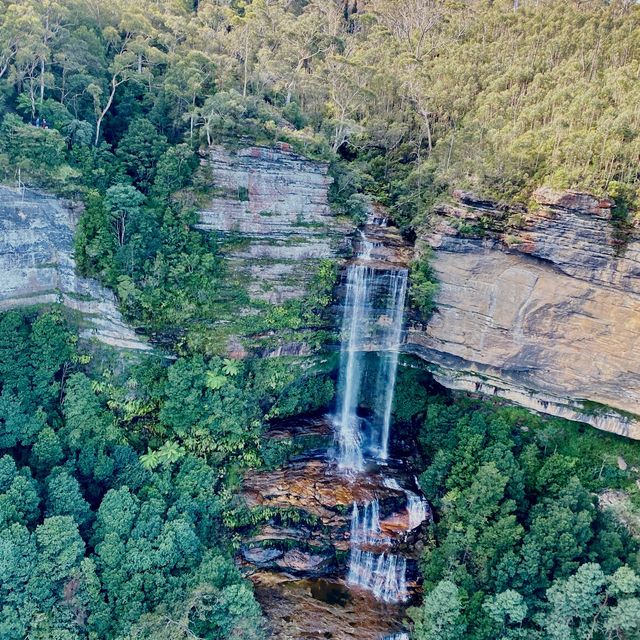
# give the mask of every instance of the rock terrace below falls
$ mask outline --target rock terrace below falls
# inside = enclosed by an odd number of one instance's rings
[[[365,473],[352,476],[339,472],[330,454],[324,448],[296,455],[280,469],[249,474],[245,479],[241,496],[247,506],[300,514],[293,520],[279,521],[276,515],[245,539],[238,558],[239,564],[256,585],[257,595],[273,628],[273,638],[369,638],[378,640],[399,630],[404,605],[384,605],[359,588],[351,588],[345,583],[352,531],[353,502],[362,507],[376,499],[380,514],[380,534],[358,546],[366,550],[399,554],[410,561],[407,574],[409,593],[415,594],[418,588],[415,555],[420,547],[421,527],[410,522],[405,487],[415,490],[412,477],[402,465],[372,466]],[[332,424],[325,418],[300,418],[275,425],[266,436],[274,439],[327,436],[332,433]]]

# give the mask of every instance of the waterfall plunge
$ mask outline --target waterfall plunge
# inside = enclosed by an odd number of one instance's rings
[[[374,245],[361,234],[361,249],[357,262],[347,269],[338,388],[337,410],[334,419],[338,452],[337,458],[339,468],[350,473],[357,473],[364,470],[365,456],[386,460],[388,456],[391,414],[398,362],[398,349],[401,339],[408,274],[407,269],[386,269],[377,267],[372,260]],[[347,582],[372,592],[376,598],[385,602],[401,602],[407,598],[406,569],[406,558],[380,549],[389,546],[390,542],[381,531],[378,500],[373,500],[360,507],[354,501],[351,522],[351,549]],[[371,417],[361,418],[358,414],[359,407],[366,404],[371,411]]]
[[[409,525],[410,529],[414,529],[423,523],[427,519],[428,513],[428,504],[425,499],[411,492],[407,491],[406,493],[407,497],[407,508],[409,516]]]
[[[429,516],[429,506],[427,500],[412,491],[401,487],[395,478],[386,478],[383,483],[387,487],[404,493],[407,499],[407,508],[409,523],[409,530],[414,529],[422,524]],[[417,486],[418,481],[414,478]]]
[[[372,592],[377,599],[389,603],[395,603],[405,601],[407,592],[406,577],[406,560],[403,556],[385,553],[377,554],[373,552],[355,548],[351,550],[351,556],[348,576],[347,580],[349,584],[357,586]]]
[[[375,431],[377,437],[371,445],[377,458],[385,461],[388,457],[388,447],[393,399],[396,380],[398,360],[398,348],[401,340],[408,271],[402,270],[395,272],[391,272],[389,292],[385,317],[388,327],[385,332],[381,347],[382,351],[379,355],[378,373],[376,383],[376,393],[374,409]]]
[[[357,503],[353,502],[351,522],[351,544],[379,544],[388,541],[382,534],[380,525],[379,508],[379,503],[377,499],[367,503],[359,510]]]
[[[392,405],[398,362],[398,348],[401,338],[408,273],[406,269],[392,270],[377,269],[366,264],[370,259],[373,244],[363,240],[363,249],[359,257],[365,264],[354,264],[347,269],[346,295],[344,308],[338,390],[337,412],[334,418],[337,433],[338,453],[338,464],[341,469],[352,472],[361,472],[364,467],[365,452],[380,460],[387,460]],[[358,415],[358,407],[362,400],[363,379],[367,373],[365,358],[367,352],[375,352],[375,372],[374,395],[370,400],[372,415],[366,426]],[[363,438],[363,430],[368,432]]]
[[[351,549],[347,582],[354,585],[370,591],[380,600],[390,603],[403,601],[406,597],[407,592],[406,577],[406,559],[402,556],[360,547],[373,547],[389,542],[382,534],[380,525],[379,504],[376,499],[363,505],[360,510],[356,503],[353,504],[351,523]]]

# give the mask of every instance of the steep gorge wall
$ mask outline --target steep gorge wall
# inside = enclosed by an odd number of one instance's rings
[[[200,214],[199,228],[220,233],[227,240],[235,240],[224,251],[235,272],[243,279],[252,298],[275,304],[303,296],[309,281],[321,260],[339,258],[350,251],[351,224],[337,220],[329,207],[328,192],[332,180],[328,175],[328,164],[312,161],[292,152],[284,145],[276,148],[254,146],[232,150],[219,146],[212,147],[203,161],[210,170],[213,183],[218,192]]]
[[[410,327],[405,348],[435,365],[434,377],[446,387],[501,397],[538,411],[588,423],[599,428],[640,440],[640,239],[632,234],[622,247],[611,219],[612,202],[578,192],[557,192],[542,188],[535,193],[536,206],[530,211],[509,211],[459,192],[456,205],[440,207],[438,214],[419,237],[418,248],[427,244],[435,250],[432,263],[440,283],[436,312],[427,325]],[[502,233],[485,230],[503,227]]]
[[[211,147],[201,162],[215,194],[201,211],[199,229],[218,234],[222,253],[229,268],[229,277],[251,302],[250,308],[236,308],[233,313],[250,317],[295,298],[304,298],[322,260],[338,260],[350,252],[353,224],[336,219],[329,205],[328,194],[331,181],[327,163],[313,161],[292,152],[284,145],[276,148],[250,146],[233,150],[218,146]],[[81,313],[84,320],[82,334],[120,348],[142,349],[150,347],[122,320],[113,294],[96,281],[76,276],[73,255],[73,232],[82,207],[34,190],[0,187],[0,310],[23,305],[58,302]],[[301,337],[289,332],[284,338],[276,337],[269,344],[269,355],[305,355],[309,348]],[[244,347],[232,335],[229,350],[242,354]],[[229,318],[221,318],[221,324],[229,323]]]
[[[540,189],[535,195],[536,204],[530,211],[508,209],[459,191],[454,204],[442,206],[416,242],[417,254],[427,245],[435,249],[432,263],[441,285],[435,313],[427,325],[410,325],[404,349],[428,361],[438,382],[450,388],[497,396],[541,412],[586,422],[596,427],[640,439],[640,291],[640,239],[631,233],[623,246],[611,220],[612,203],[586,194]],[[214,146],[203,161],[218,191],[201,213],[200,227],[222,236],[225,256],[252,298],[262,303],[278,304],[303,295],[321,259],[342,260],[351,250],[353,226],[334,217],[327,201],[330,182],[326,164],[303,158],[284,148],[253,147],[230,150]],[[84,315],[83,335],[122,348],[149,348],[119,315],[113,294],[94,280],[77,277],[73,260],[73,231],[79,211],[67,203],[35,191],[0,187],[0,310],[27,304],[60,302]],[[407,262],[406,248],[385,227],[379,227],[380,238],[373,252],[396,253],[402,262]],[[303,354],[306,345],[284,340],[272,355]]]
[[[124,322],[117,308],[113,294],[94,280],[76,276],[73,255],[73,233],[78,212],[73,206],[53,197],[28,189],[17,190],[0,185],[0,311],[19,306],[47,303],[60,303],[82,314],[84,320],[81,335],[87,338],[95,338],[106,344],[123,349],[149,349],[148,345]]]

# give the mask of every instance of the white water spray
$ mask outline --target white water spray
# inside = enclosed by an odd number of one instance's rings
[[[360,419],[357,414],[357,410],[363,371],[363,358],[361,329],[367,318],[370,291],[367,284],[371,277],[369,268],[362,265],[354,265],[348,269],[347,290],[343,320],[343,338],[341,348],[339,379],[340,401],[337,419],[338,463],[340,468],[356,472],[363,471],[364,461],[361,445],[361,436]]]
[[[407,598],[406,570],[406,557],[389,553],[377,553],[353,547],[351,551],[349,570],[347,581],[351,585],[358,586],[373,593],[376,598],[386,603],[402,602]]]
[[[351,544],[375,544],[387,541],[382,535],[379,512],[379,504],[378,500],[374,500],[366,503],[359,509],[356,502],[353,503],[351,523]]]
[[[371,592],[379,599],[385,602],[400,602],[406,599],[407,594],[406,575],[406,559],[402,556],[389,553],[376,551],[376,547],[387,544],[389,540],[383,534],[380,523],[379,500],[373,500],[360,507],[354,502],[352,511],[351,526],[351,549],[347,582],[351,585],[358,586]]]
[[[413,529],[419,526],[427,519],[428,513],[428,504],[425,499],[411,492],[407,491],[406,493],[407,497],[407,508],[409,516],[409,528]]]
[[[409,530],[414,529],[423,523],[429,516],[429,508],[428,501],[424,498],[410,490],[402,487],[395,478],[384,478],[384,485],[391,489],[403,492],[407,499],[407,508],[409,523]]]
[[[387,324],[382,347],[385,351],[380,354],[380,358],[376,383],[376,400],[374,410],[374,420],[378,422],[373,435],[378,437],[372,444],[373,453],[381,460],[388,460],[388,448],[393,400],[395,388],[399,353],[398,348],[401,338],[404,315],[404,301],[406,296],[407,278],[406,269],[391,274],[390,288],[384,320]]]
[[[344,307],[340,364],[338,382],[337,412],[334,419],[338,449],[338,466],[343,470],[356,473],[364,470],[365,452],[380,460],[388,459],[391,415],[398,361],[398,350],[401,339],[408,273],[407,269],[385,270],[361,263],[370,261],[374,245],[363,237],[358,262],[347,269],[346,292]],[[368,351],[374,353],[369,359],[369,368],[376,367],[376,371],[368,371],[375,374],[374,395],[370,400],[373,417],[365,422],[358,414],[358,408],[363,399],[363,380],[367,374],[365,357]]]

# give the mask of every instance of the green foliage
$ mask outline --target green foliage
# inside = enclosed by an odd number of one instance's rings
[[[152,195],[160,199],[167,198],[172,194],[187,186],[197,166],[198,158],[191,148],[185,144],[180,144],[168,148],[162,156],[158,159],[155,176],[152,189]]]
[[[431,375],[420,366],[414,366],[412,361],[406,363],[401,360],[398,370],[396,387],[394,396],[393,415],[395,421],[411,426],[416,421],[422,421],[432,399],[433,393],[430,388],[432,380]]]
[[[640,579],[629,567],[622,567],[609,577],[605,575],[598,564],[589,563],[583,565],[570,577],[553,585],[547,592],[549,612],[542,624],[549,640],[575,640],[598,637],[633,637],[640,632]]]
[[[362,193],[372,188],[374,182],[372,177],[366,173],[366,167],[355,163],[347,163],[334,160],[329,166],[329,174],[334,179],[329,189],[329,201],[333,209],[339,214],[350,216],[356,224],[363,224],[366,219],[368,200]]]
[[[124,246],[127,239],[127,228],[132,219],[140,214],[140,208],[144,201],[144,195],[135,188],[131,186],[122,184],[116,184],[107,189],[104,200],[104,206],[114,228],[117,242],[120,247]]]
[[[640,20],[638,4],[619,0],[520,2],[514,1],[443,3],[419,0],[407,7],[387,0],[373,0],[345,18],[342,7],[318,2],[292,3],[280,0],[247,10],[242,3],[212,3],[204,18],[189,2],[161,0],[150,7],[126,0],[95,16],[76,0],[59,0],[51,10],[34,0],[5,4],[0,39],[0,64],[4,122],[0,143],[6,174],[20,166],[28,179],[64,190],[89,186],[103,192],[126,174],[144,194],[150,194],[156,176],[160,198],[180,188],[181,179],[170,179],[162,153],[186,142],[190,148],[243,137],[262,143],[287,141],[302,152],[331,160],[331,199],[335,209],[361,220],[368,194],[390,206],[395,220],[406,230],[422,221],[437,196],[452,186],[472,188],[503,199],[525,201],[534,187],[545,184],[613,192],[620,198],[619,214],[637,208],[638,113],[631,107],[637,103],[635,30]],[[29,121],[46,116],[49,130],[27,125],[17,114]],[[103,139],[115,149],[115,162],[108,166]]]
[[[117,148],[116,155],[123,164],[127,172],[134,182],[144,193],[148,192],[154,180],[158,163],[167,149],[167,142],[166,137],[158,133],[153,124],[148,119],[138,118],[132,121]],[[175,158],[173,162],[167,162],[171,159],[167,158],[163,164],[163,181],[166,185],[168,171],[177,159],[179,164],[179,158]]]
[[[75,357],[75,338],[69,331],[61,314],[57,311],[43,313],[13,311],[0,315],[0,447],[9,448],[19,445],[31,445],[43,427],[47,416],[55,413],[59,406],[63,385]]]
[[[435,300],[439,287],[436,276],[433,269],[430,264],[430,260],[432,256],[431,250],[424,250],[420,257],[414,260],[411,265],[410,274],[410,283],[409,296],[412,303],[420,312],[423,319],[426,320],[430,317],[435,307]]]
[[[185,455],[185,449],[174,442],[170,441],[166,441],[157,451],[149,451],[140,457],[140,461],[144,469],[153,470],[160,465],[169,465],[178,461]]]
[[[70,180],[78,176],[67,163],[65,154],[66,148],[64,138],[57,130],[37,128],[26,124],[14,114],[6,114],[0,126],[0,152],[6,157],[0,176],[4,181],[14,181],[19,177],[24,183],[38,184],[55,189],[62,190]]]
[[[618,470],[615,459],[597,457],[605,442],[596,447],[589,445],[609,438],[597,433],[584,448],[578,426],[558,420],[545,420],[518,409],[498,407],[487,402],[459,399],[451,405],[444,399],[431,400],[420,435],[422,453],[428,463],[419,480],[426,496],[438,510],[438,518],[431,531],[435,542],[427,547],[420,562],[425,580],[425,605],[413,613],[416,639],[446,632],[436,628],[448,615],[432,609],[444,580],[459,591],[459,610],[467,638],[610,638],[603,607],[616,606],[615,599],[604,595],[605,575],[621,571],[626,575],[636,575],[638,543],[618,521],[596,508],[594,497],[586,487],[601,489],[612,484],[619,486],[632,485],[632,477]],[[624,607],[629,630],[640,624],[640,611],[633,598]],[[606,446],[627,448],[629,443],[611,439]],[[600,586],[593,588],[580,581],[588,576]],[[575,586],[576,601],[566,601]]]
[[[78,481],[64,469],[57,467],[52,470],[45,480],[46,499],[45,508],[45,516],[71,516],[78,527],[86,527],[91,517],[90,506],[84,498]]]
[[[104,282],[112,285],[115,283],[114,258],[117,246],[117,240],[110,225],[109,214],[105,206],[103,197],[96,191],[92,190],[86,196],[86,206],[77,228],[74,239],[74,255],[80,275],[97,277]]]
[[[413,636],[416,640],[464,640],[466,626],[462,611],[462,607],[458,589],[455,584],[447,580],[441,580],[429,594],[422,608],[410,610],[410,615],[414,623]]]
[[[255,460],[252,449],[260,432],[261,416],[257,398],[252,397],[250,382],[222,359],[213,359],[207,363],[200,357],[179,360],[169,369],[165,391],[166,400],[159,413],[159,420],[174,433],[188,450],[208,457],[219,464],[231,457],[247,464]]]
[[[301,298],[292,299],[278,305],[269,305],[264,308],[264,324],[266,329],[283,329],[298,330],[304,327],[321,327],[327,324],[324,312],[331,302],[338,272],[337,263],[331,259],[323,259],[318,264],[307,286],[306,295]],[[251,321],[255,325],[255,318]]]
[[[229,532],[223,521],[229,509],[229,492],[223,483],[226,459],[222,454],[213,468],[176,442],[190,416],[176,408],[201,394],[211,394],[202,416],[203,426],[230,443],[245,437],[246,447],[255,446],[240,427],[247,414],[247,377],[241,364],[226,359],[209,363],[185,382],[183,398],[174,395],[183,391],[175,375],[191,368],[192,363],[179,361],[166,372],[166,366],[144,362],[116,373],[96,368],[80,370],[89,360],[76,352],[76,340],[58,310],[11,311],[0,315],[0,549],[0,635],[3,639],[118,640],[153,637],[165,638],[168,617],[176,621],[176,637],[263,639],[262,615],[252,593],[229,557]],[[167,416],[169,433],[161,444],[149,448],[158,415]],[[205,371],[215,372],[229,383],[215,392],[204,385]],[[207,407],[218,406],[225,423],[207,423]],[[251,457],[246,451],[241,459],[245,465]],[[146,455],[139,455],[145,445],[150,449]]]

